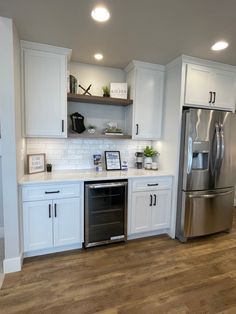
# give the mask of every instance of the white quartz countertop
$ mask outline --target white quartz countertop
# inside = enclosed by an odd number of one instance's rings
[[[97,172],[94,170],[66,170],[54,171],[50,173],[45,172],[36,174],[25,175],[19,182],[20,185],[36,184],[41,183],[61,182],[65,181],[69,182],[84,181],[109,180],[116,179],[125,179],[139,177],[151,177],[156,176],[160,177],[165,176],[173,176],[173,174],[169,172],[163,171],[139,169],[130,169],[127,171],[107,171]]]

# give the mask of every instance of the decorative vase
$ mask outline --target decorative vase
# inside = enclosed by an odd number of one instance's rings
[[[96,130],[92,128],[89,128],[88,131],[88,133],[93,134],[94,134]]]
[[[152,157],[145,157],[144,161],[144,165],[145,169],[151,169],[152,167]]]

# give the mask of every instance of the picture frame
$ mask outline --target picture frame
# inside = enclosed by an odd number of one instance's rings
[[[105,161],[106,169],[107,171],[114,170],[121,170],[121,166],[120,151],[105,151]]]
[[[30,174],[45,172],[46,168],[45,166],[46,154],[42,153],[38,153],[40,154],[27,154],[27,173]]]

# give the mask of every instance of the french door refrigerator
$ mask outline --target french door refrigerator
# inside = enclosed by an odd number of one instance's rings
[[[182,242],[186,242],[188,238],[210,234],[222,231],[228,231],[232,228],[234,195],[234,190],[232,173],[231,134],[231,121],[234,115],[233,113],[223,111],[200,109],[186,108],[183,110],[180,158],[180,165],[176,228],[176,237]]]

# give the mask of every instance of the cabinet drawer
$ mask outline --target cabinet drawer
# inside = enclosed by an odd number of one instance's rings
[[[36,185],[32,187],[23,187],[22,190],[22,201],[46,200],[51,199],[55,199],[73,197],[79,197],[81,193],[80,190],[81,185],[79,184],[70,184],[66,185],[66,184],[62,185],[58,184],[54,185],[49,184],[47,185]]]
[[[160,189],[164,189],[171,188],[172,184],[172,178],[170,177],[151,177],[149,178],[133,179],[132,182],[132,190],[133,192],[138,191],[148,191]]]

